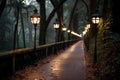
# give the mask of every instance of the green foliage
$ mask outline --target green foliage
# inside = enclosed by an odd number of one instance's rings
[[[105,14],[103,20],[101,20],[98,26],[99,29],[97,39],[97,60],[98,62],[94,65],[92,66],[96,66],[94,67],[98,69],[96,71],[98,74],[96,78],[98,78],[95,80],[120,80],[120,75],[119,77],[120,71],[120,48],[119,50],[120,46],[120,35],[116,33],[111,32],[109,29],[111,25],[112,21],[112,18],[111,13],[107,13],[106,16]],[[90,37],[89,40],[89,50],[90,54],[92,54],[93,56],[94,51],[93,53],[94,45],[94,37]],[[89,36],[92,34],[87,35]],[[90,32],[93,33],[93,31]]]
[[[97,77],[101,79],[99,80],[119,80],[120,77],[119,77],[118,73],[120,73],[120,67],[119,69],[120,65],[120,61],[119,57],[120,59],[120,53],[119,55],[120,51],[119,49],[120,45],[120,35],[119,35],[115,33],[110,32],[110,31],[105,29],[101,27],[100,31],[99,32],[98,43],[99,45],[97,51],[98,49],[98,57],[97,55],[98,59],[98,62],[97,67],[99,71],[99,77]],[[105,25],[102,27],[106,27]]]

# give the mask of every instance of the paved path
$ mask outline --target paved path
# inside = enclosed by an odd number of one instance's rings
[[[42,74],[41,74],[44,80],[85,80],[85,62],[83,48],[83,43],[84,42],[80,41],[78,42],[69,48],[65,51],[61,53],[58,56],[48,63],[42,66],[41,71]]]
[[[83,42],[81,41],[78,42],[63,52],[60,53],[60,54],[49,58],[44,60],[42,60],[46,62],[44,63],[40,64],[39,61],[37,66],[33,66],[27,67],[25,69],[18,72],[9,79],[3,79],[6,80],[85,80],[85,63],[83,46]],[[47,62],[45,61],[46,60],[47,60]],[[51,58],[53,59],[50,59]]]

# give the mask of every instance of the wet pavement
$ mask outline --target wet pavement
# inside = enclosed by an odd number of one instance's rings
[[[85,63],[84,52],[83,45],[83,41],[80,41],[71,46],[67,49],[65,51],[59,52],[59,54],[53,57],[52,55],[52,59],[47,59],[47,61],[45,61],[41,66],[41,63],[37,63],[39,64],[36,66],[27,67],[27,68],[21,71],[16,73],[15,76],[14,76],[9,80],[85,80],[85,71],[86,73],[85,68],[86,68]]]
[[[83,43],[84,42],[80,41],[79,42],[75,44],[62,53],[60,54],[49,63],[44,65],[45,66],[42,66],[41,70],[42,74],[41,74],[44,80],[85,80],[85,62],[83,48]]]

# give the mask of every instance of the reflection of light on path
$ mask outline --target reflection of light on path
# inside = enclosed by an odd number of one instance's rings
[[[73,52],[74,51],[76,46],[74,45],[70,47],[69,51]]]
[[[85,57],[84,47],[84,43],[85,42],[81,41],[81,48],[82,50],[80,51],[83,51],[83,55],[84,59],[83,57],[84,61],[83,59],[84,63],[85,66],[86,62]]]
[[[36,80],[40,80],[38,79],[33,79]]]
[[[60,54],[60,56],[54,59],[51,63],[51,69],[52,71],[50,72],[56,76],[60,76],[58,75],[60,74],[62,70],[61,71],[62,67],[62,66],[65,62],[67,58],[69,58],[70,53],[68,53],[66,52],[68,51],[64,52],[65,53],[64,56],[62,52],[62,54]]]
[[[75,72],[79,72],[77,73],[82,72],[80,73],[82,74],[77,74],[79,79],[79,75],[85,75],[83,74],[82,73],[83,71],[84,73],[84,63],[86,63],[82,61],[85,61],[82,59],[85,59],[81,56],[84,56],[83,51],[84,53],[83,48],[83,42],[81,41],[75,44],[65,51],[61,53],[50,62],[51,63],[45,64],[47,65],[42,67],[44,68],[42,69],[43,73],[42,75],[44,79],[45,80],[61,80],[62,75],[66,73],[63,72],[68,71],[68,73],[70,69],[71,72],[71,69],[75,68],[74,69],[73,73],[69,73],[72,74],[75,74]],[[80,68],[81,69],[80,71],[76,69]],[[79,61],[74,61],[76,60],[81,60]],[[77,75],[72,75],[75,76]],[[70,77],[72,77],[71,75]],[[73,56],[74,55],[76,56]],[[76,66],[77,65],[79,66]]]
[[[64,52],[58,56],[58,57],[53,60],[52,59],[51,66],[51,72],[54,77],[59,77],[59,76],[63,70],[62,69],[64,68],[62,68],[67,58],[68,59],[69,58],[75,49],[76,47],[76,45],[74,45],[72,46]]]

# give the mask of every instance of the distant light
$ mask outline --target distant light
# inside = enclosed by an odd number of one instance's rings
[[[87,24],[86,27],[90,28],[90,24]]]
[[[31,16],[30,17],[32,24],[36,25],[40,23],[40,16],[38,14],[36,8],[34,11],[34,14]]]
[[[23,0],[22,3],[24,3],[26,5],[30,5],[31,1],[34,1],[32,0]]]
[[[83,31],[83,35],[84,35],[88,32],[87,31],[88,30]]]
[[[84,27],[86,31],[88,31],[90,27],[90,24],[87,24],[86,27]]]
[[[82,36],[78,34],[73,31],[70,33],[76,36],[81,37],[82,37]]]
[[[57,22],[55,23],[54,24],[54,28],[57,29],[59,28],[59,23]]]
[[[62,31],[66,31],[67,29],[68,28],[64,27],[63,26]]]
[[[70,30],[67,30],[68,33],[70,33]]]

